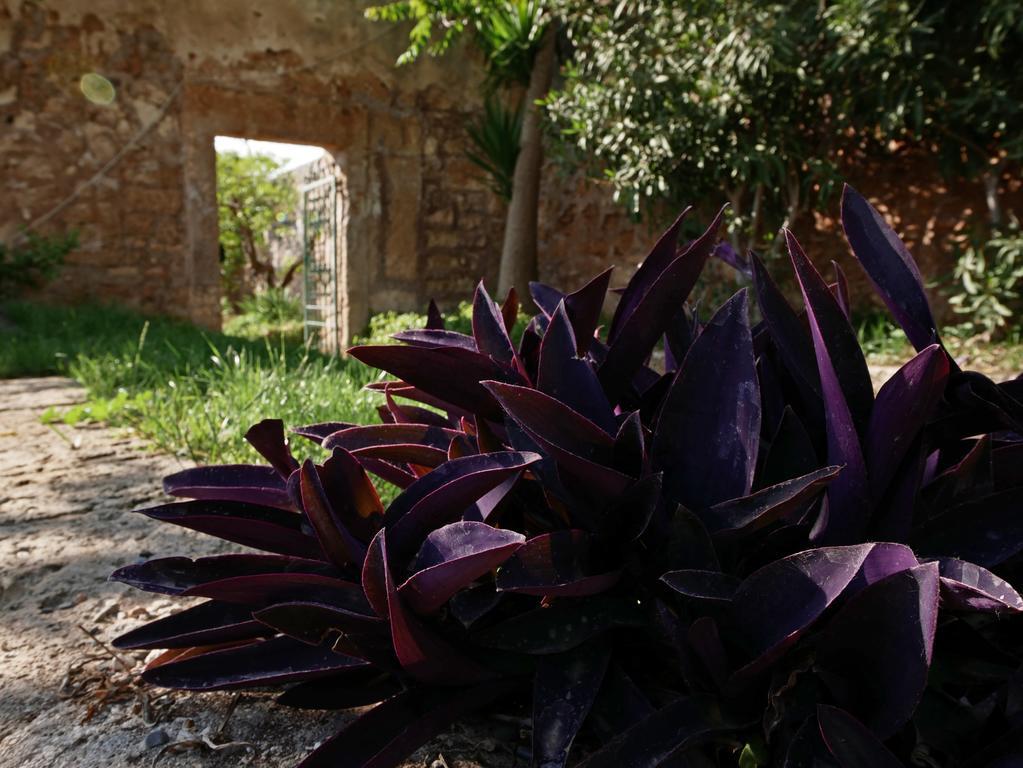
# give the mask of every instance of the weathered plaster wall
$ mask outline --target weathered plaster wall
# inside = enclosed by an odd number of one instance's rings
[[[58,300],[96,299],[125,301],[142,309],[184,315],[214,327],[219,321],[219,302],[213,137],[222,134],[325,146],[344,172],[349,200],[342,326],[358,329],[372,309],[421,307],[431,293],[443,300],[459,299],[478,277],[486,275],[500,220],[496,204],[461,154],[464,119],[479,91],[479,71],[466,60],[426,61],[398,72],[393,63],[402,46],[403,30],[364,21],[361,2],[338,3],[315,0],[280,2],[113,2],[109,0],[1,0],[0,5],[0,165],[5,181],[0,197],[0,236],[6,239],[41,216],[121,154],[109,171],[39,229],[79,229],[82,244],[47,294]],[[82,96],[78,81],[85,72],[99,72],[117,86],[117,99],[110,105],[93,105]],[[459,222],[429,218],[426,196],[458,213]],[[156,126],[125,154],[124,144],[154,120]]]
[[[461,53],[398,70],[392,65],[402,47],[404,30],[363,20],[364,0],[0,0],[0,239],[7,240],[108,166],[98,181],[38,228],[44,232],[78,228],[82,244],[46,293],[56,301],[117,300],[145,310],[185,316],[214,328],[220,324],[213,137],[218,134],[313,144],[328,148],[344,175],[348,202],[340,323],[344,335],[360,328],[372,310],[422,308],[431,296],[448,305],[466,297],[480,276],[494,283],[505,211],[464,156],[466,118],[478,107],[480,68]],[[663,221],[636,225],[611,202],[608,190],[595,183],[563,178],[547,168],[541,206],[540,278],[572,289],[612,263],[620,267],[616,280],[621,285],[644,255]],[[850,168],[850,181],[884,202],[928,275],[943,275],[951,269],[946,239],[966,213],[982,206],[979,188],[943,186],[925,162],[910,161]],[[856,290],[865,285],[830,217],[807,218],[795,226],[814,258],[842,261]],[[78,83],[85,72],[100,72],[117,86],[117,99],[107,106],[85,100]],[[154,127],[133,146],[125,145],[151,123]]]

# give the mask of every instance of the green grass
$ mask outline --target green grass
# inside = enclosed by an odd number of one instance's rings
[[[946,325],[941,330],[942,340],[950,354],[966,368],[974,369],[1000,379],[1023,372],[1023,330],[1016,328],[994,343],[973,334],[969,325]],[[915,354],[904,333],[885,312],[878,310],[868,314],[854,315],[853,322],[861,346],[869,363],[890,365],[905,363]]]
[[[1,310],[13,328],[3,330],[12,342],[0,345],[0,377],[62,374],[71,376],[87,388],[87,403],[67,409],[50,409],[43,420],[73,424],[87,419],[133,428],[156,448],[202,463],[243,462],[259,459],[242,437],[248,426],[266,417],[282,418],[288,426],[331,420],[376,422],[375,408],[380,398],[362,388],[382,375],[355,361],[328,357],[282,338],[256,341],[203,331],[189,324],[162,318],[147,318],[122,309],[95,306],[71,308],[9,302]],[[310,442],[300,449],[306,454],[317,450]]]

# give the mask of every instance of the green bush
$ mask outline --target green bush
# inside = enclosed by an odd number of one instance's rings
[[[44,236],[28,231],[22,243],[14,245],[0,244],[0,298],[10,297],[20,290],[40,286],[54,277],[63,263],[66,255],[78,245],[78,237],[76,231],[58,236]]]
[[[960,251],[953,275],[958,283],[949,301],[955,312],[965,317],[963,328],[972,335],[981,335],[989,339],[1006,335],[1012,331],[1011,324],[1020,325],[1019,314],[1023,309],[1023,233],[1017,220],[985,242],[974,239]]]
[[[283,336],[292,340],[301,340],[303,331],[303,313],[300,299],[287,293],[284,288],[272,288],[242,298],[239,303],[238,312],[225,318],[224,327],[225,334],[252,339],[257,339],[275,336]]]

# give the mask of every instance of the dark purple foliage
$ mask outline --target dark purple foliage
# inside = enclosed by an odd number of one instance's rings
[[[517,343],[511,337],[518,297],[496,304],[481,285],[476,288],[471,336],[447,330],[434,304],[426,327],[397,334],[398,345],[356,347],[351,355],[399,379],[380,383],[382,425],[327,423],[294,430],[331,452],[322,464],[294,459],[280,421],[263,420],[246,437],[270,465],[196,468],[166,478],[167,493],[188,499],[141,512],[259,551],[203,558],[165,557],[119,569],[112,578],[154,593],[205,597],[207,602],[127,633],[118,647],[167,649],[143,673],[153,685],[198,690],[285,686],[280,703],[301,708],[372,707],[311,754],[303,766],[393,766],[455,720],[489,706],[533,708],[532,754],[534,766],[838,766],[842,768],[1009,765],[1023,745],[1023,600],[1015,589],[1023,562],[1023,386],[961,371],[943,349],[917,268],[897,236],[859,194],[846,188],[841,215],[852,250],[918,352],[875,393],[850,320],[845,276],[837,269],[831,286],[790,232],[784,233],[802,305],[793,306],[754,253],[746,260],[718,243],[720,213],[700,238],[680,246],[681,217],[661,238],[623,292],[605,333],[600,318],[611,280],[610,269],[573,293],[533,284],[538,313]],[[701,322],[684,301],[713,253],[751,275],[752,283]],[[385,508],[373,482],[394,484],[402,492]],[[663,348],[663,369],[650,363]]]

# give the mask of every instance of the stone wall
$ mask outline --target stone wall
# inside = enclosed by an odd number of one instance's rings
[[[341,170],[346,202],[339,325],[343,341],[377,309],[422,309],[431,296],[448,305],[468,297],[478,278],[495,283],[505,209],[465,157],[465,122],[479,107],[481,68],[462,51],[397,70],[393,62],[404,46],[404,29],[363,20],[363,1],[291,0],[0,0],[0,240],[7,241],[45,215],[40,232],[79,231],[81,244],[45,295],[55,301],[119,301],[146,311],[183,316],[213,328],[220,324],[220,301],[213,137],[220,134],[324,146]],[[550,167],[545,170],[540,227],[540,279],[573,289],[612,263],[620,267],[616,283],[624,283],[665,221],[637,224],[613,204],[605,186],[567,177]],[[946,239],[966,213],[983,204],[979,188],[944,188],[926,164],[907,162],[849,171],[851,182],[884,202],[929,276],[949,271]],[[831,217],[817,217],[796,225],[813,256],[846,258]],[[89,103],[78,86],[81,76],[96,71],[114,83],[117,97],[108,105]],[[863,286],[856,267],[849,268],[854,287]]]

